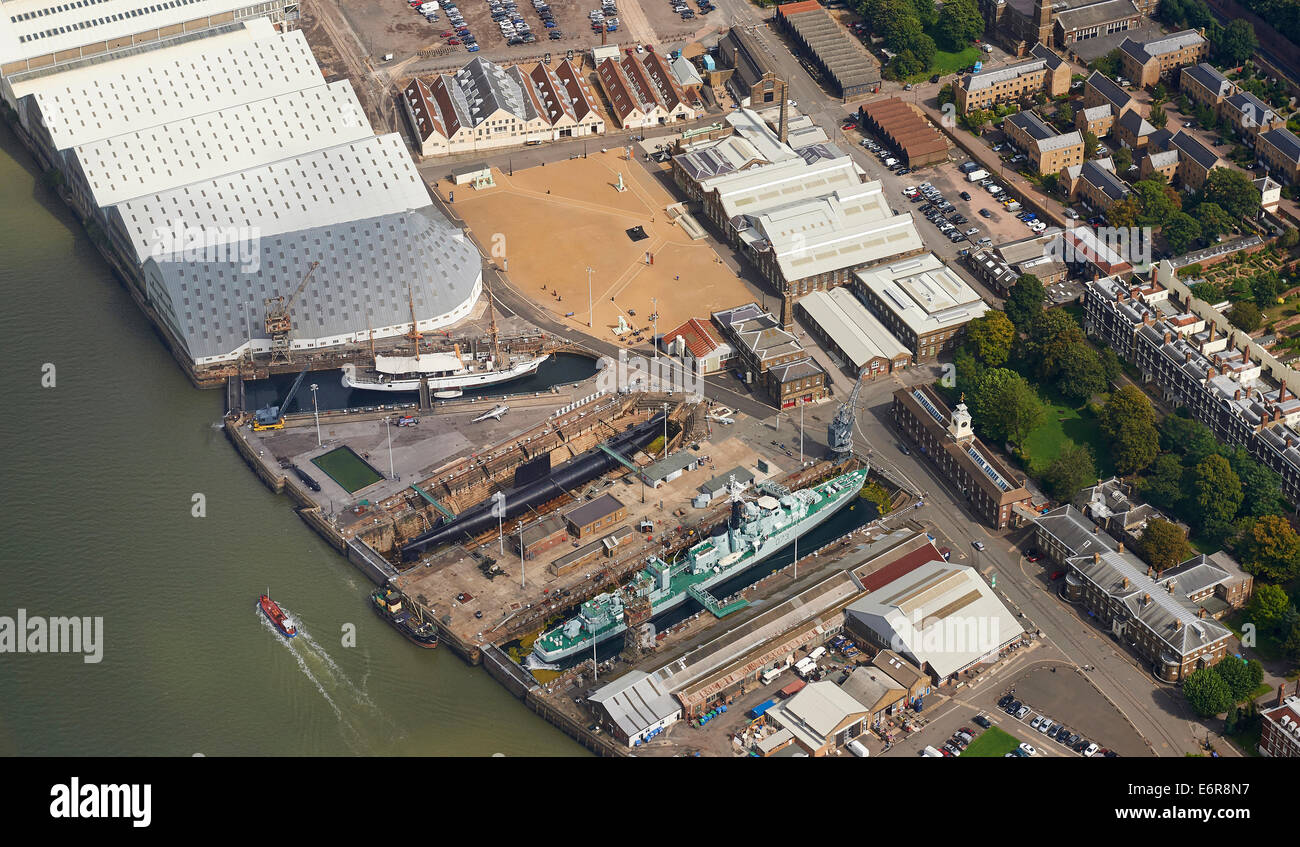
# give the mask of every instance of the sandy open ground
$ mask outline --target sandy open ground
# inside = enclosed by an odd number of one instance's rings
[[[504,241],[507,276],[516,288],[557,315],[584,329],[588,322],[587,267],[591,267],[591,296],[594,306],[591,333],[615,342],[619,316],[639,330],[647,330],[657,297],[660,332],[666,332],[693,316],[705,318],[713,311],[755,299],[742,281],[718,259],[710,239],[693,240],[680,227],[670,222],[665,211],[676,199],[636,162],[624,161],[622,147],[602,153],[596,148],[587,157],[516,171],[513,177],[494,170],[495,187],[479,190],[440,183],[438,189],[446,199],[450,187],[456,192],[453,207],[487,249]],[[625,230],[642,225],[649,238],[633,242]],[[615,190],[621,172],[626,191]],[[653,265],[646,264],[646,253],[653,254]]]

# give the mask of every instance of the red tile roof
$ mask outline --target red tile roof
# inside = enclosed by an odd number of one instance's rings
[[[863,578],[862,583],[867,591],[875,591],[902,577],[925,564],[936,561],[941,562],[945,561],[933,543],[929,543],[905,555]]]
[[[687,347],[695,358],[702,358],[720,347],[723,343],[716,330],[708,323],[693,318],[663,336],[663,343],[667,345],[681,335],[684,339]]]

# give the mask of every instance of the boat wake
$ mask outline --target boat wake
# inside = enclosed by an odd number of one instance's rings
[[[286,606],[282,608],[297,626],[297,637],[285,639],[257,606],[255,611],[261,624],[293,657],[298,668],[328,705],[338,720],[341,734],[351,750],[356,753],[372,752],[361,727],[374,727],[378,724],[389,724],[363,686],[354,683],[330,654],[307,630],[301,618]],[[396,732],[396,728],[390,725],[384,728]]]

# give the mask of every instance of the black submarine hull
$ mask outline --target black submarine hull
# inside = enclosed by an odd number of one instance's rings
[[[555,468],[544,478],[503,491],[505,507],[500,519],[508,522],[555,498],[580,487],[615,468],[619,461],[598,446]],[[401,548],[403,561],[414,561],[425,552],[444,544],[471,538],[496,527],[498,522],[498,515],[494,508],[500,499],[492,497],[458,515],[453,519],[413,539]],[[645,423],[636,425],[604,442],[603,447],[625,458],[649,445],[663,430],[665,416],[661,413]]]

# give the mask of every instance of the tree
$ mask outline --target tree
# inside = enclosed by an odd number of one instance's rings
[[[1157,104],[1151,108],[1148,118],[1148,122],[1157,129],[1161,129],[1165,127],[1167,123],[1167,115],[1163,107]]]
[[[1095,394],[1105,391],[1108,386],[1100,356],[1086,343],[1078,342],[1069,345],[1056,360],[1056,387],[1061,396],[1076,405],[1080,405],[1086,402]]]
[[[912,7],[914,12],[924,28],[929,29],[935,26],[938,20],[939,12],[932,0],[911,0]]]
[[[1214,666],[1214,670],[1224,682],[1234,703],[1247,700],[1263,679],[1263,670],[1261,665],[1257,671],[1247,662],[1232,656],[1228,656]],[[1255,665],[1260,665],[1256,660]]]
[[[1080,445],[1068,440],[1060,447],[1057,455],[1043,474],[1043,482],[1051,496],[1059,502],[1067,502],[1073,499],[1080,489],[1096,483],[1098,476],[1092,451],[1085,445]]]
[[[892,51],[900,52],[909,48],[923,33],[923,27],[912,4],[906,0],[881,0],[878,7],[878,17],[873,23],[876,31],[884,40],[886,46]]]
[[[1239,219],[1255,218],[1260,209],[1261,195],[1248,176],[1241,172],[1218,166],[1210,172],[1201,193],[1202,202],[1215,203],[1230,215]]]
[[[1248,333],[1253,332],[1259,328],[1262,322],[1262,315],[1257,305],[1250,301],[1242,301],[1234,303],[1228,315],[1230,323]]]
[[[1093,133],[1089,131],[1083,132],[1084,148],[1084,155],[1085,159],[1089,159],[1093,158],[1099,145],[1098,137]]]
[[[1300,575],[1300,537],[1283,517],[1275,515],[1266,515],[1255,520],[1243,535],[1237,551],[1246,570],[1265,580],[1273,582],[1286,582]]]
[[[1137,195],[1131,193],[1125,198],[1114,203],[1106,213],[1106,218],[1109,224],[1114,227],[1126,228],[1136,226],[1142,216],[1142,209]]]
[[[1144,225],[1160,225],[1181,209],[1181,199],[1177,192],[1155,173],[1152,177],[1134,184],[1132,196],[1136,199],[1141,210],[1139,222]]]
[[[1259,628],[1265,630],[1273,629],[1283,620],[1286,613],[1292,606],[1286,591],[1279,586],[1267,583],[1260,583],[1255,586],[1247,611],[1249,619]]]
[[[1041,424],[1045,416],[1041,401],[1023,377],[1013,371],[1003,368],[990,368],[981,376],[971,399],[971,410],[976,421],[980,423],[982,429],[994,440],[1020,444],[1031,431]]]
[[[1221,63],[1230,66],[1237,66],[1249,59],[1258,47],[1258,40],[1250,23],[1242,18],[1232,19],[1225,27],[1215,27],[1210,30],[1210,41],[1215,54]]]
[[[1238,446],[1228,456],[1230,464],[1241,480],[1244,494],[1243,513],[1249,516],[1260,517],[1268,515],[1283,515],[1291,510],[1281,488],[1282,482],[1280,475],[1253,459],[1245,448]]]
[[[1210,455],[1192,469],[1192,494],[1196,509],[1196,516],[1204,527],[1227,524],[1233,520],[1242,502],[1243,494],[1239,477],[1232,469],[1227,459],[1220,455]]]
[[[938,16],[936,32],[940,40],[948,51],[957,52],[963,49],[975,39],[983,35],[985,22],[975,0],[945,0],[943,7]]]
[[[1074,110],[1068,101],[1059,105],[1056,115],[1056,119],[1058,124],[1065,127],[1069,127],[1073,125],[1075,115]]]
[[[1201,717],[1209,717],[1224,712],[1234,704],[1230,689],[1222,677],[1211,668],[1200,668],[1187,675],[1183,681],[1183,691],[1191,708]]]
[[[1219,451],[1221,445],[1210,429],[1205,425],[1182,414],[1175,414],[1164,418],[1159,425],[1162,448],[1181,454],[1187,464],[1196,464],[1207,456]]]
[[[1040,280],[1034,274],[1022,274],[1010,290],[1004,306],[1006,315],[1018,329],[1025,329],[1036,315],[1042,312],[1042,306],[1045,300],[1045,290]]]
[[[1152,463],[1159,451],[1159,438],[1155,426],[1155,412],[1146,396],[1135,385],[1124,385],[1111,395],[1100,414],[1100,429],[1109,440],[1112,450],[1112,457],[1116,470],[1123,474],[1137,473]]]
[[[956,100],[954,87],[952,83],[945,83],[939,90],[937,96],[937,102],[941,107],[949,103],[955,103]]]
[[[1122,146],[1112,152],[1112,158],[1116,173],[1121,175],[1127,172],[1132,163],[1132,152],[1126,147]]]
[[[1016,330],[1014,325],[1004,312],[992,310],[967,324],[966,331],[967,342],[973,354],[987,367],[1000,367],[1006,362],[1016,337]]]
[[[1074,317],[1064,310],[1055,309],[1047,311],[1039,311],[1029,323],[1025,345],[1025,360],[1032,362],[1038,378],[1044,380],[1054,379],[1060,371],[1062,359],[1073,346],[1083,344],[1084,334]]]
[[[1175,455],[1163,453],[1156,458],[1140,481],[1139,490],[1149,503],[1170,513],[1179,511],[1184,495],[1184,468]]]
[[[1164,571],[1191,558],[1194,552],[1183,530],[1175,524],[1167,520],[1157,518],[1149,521],[1140,539],[1140,551],[1144,560],[1158,571]]]
[[[1235,229],[1236,223],[1232,216],[1216,203],[1212,202],[1202,202],[1195,208],[1195,215],[1200,225],[1202,237],[1207,243],[1213,243],[1218,236],[1231,232]]]
[[[1168,99],[1168,91],[1164,83],[1158,81],[1152,90],[1152,98],[1153,104],[1159,104]]]
[[[1181,211],[1171,214],[1162,228],[1162,232],[1171,250],[1176,254],[1183,254],[1202,236],[1202,229],[1197,220],[1186,213]]]
[[[1277,246],[1283,249],[1289,250],[1297,246],[1300,241],[1300,231],[1293,227],[1288,227],[1276,241]]]

